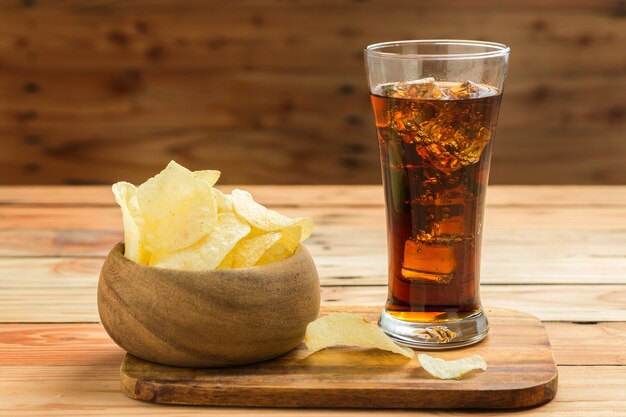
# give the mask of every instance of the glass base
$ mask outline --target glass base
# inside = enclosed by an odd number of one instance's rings
[[[385,310],[381,313],[379,325],[394,341],[417,349],[440,350],[468,346],[479,342],[487,335],[489,326],[487,318],[482,309],[470,316],[456,321],[436,322],[412,322],[400,320],[392,316]]]

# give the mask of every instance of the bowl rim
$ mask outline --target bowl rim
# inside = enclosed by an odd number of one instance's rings
[[[228,275],[236,273],[240,273],[243,271],[253,273],[268,269],[269,268],[275,268],[283,264],[287,264],[292,262],[298,257],[307,256],[312,259],[309,252],[301,242],[292,255],[288,257],[275,262],[263,265],[253,266],[241,268],[227,269],[214,269],[192,270],[177,269],[160,267],[141,264],[125,257],[123,252],[124,244],[123,240],[115,244],[111,250],[108,256],[114,256],[122,259],[122,262],[126,262],[130,263],[135,267],[149,271],[169,271],[177,273],[187,273],[193,275],[203,275],[207,273],[217,273],[221,275]]]

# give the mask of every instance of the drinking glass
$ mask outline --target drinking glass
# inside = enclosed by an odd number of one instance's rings
[[[378,138],[386,205],[388,249],[388,299],[379,321],[383,330],[398,342],[419,348],[438,349],[464,346],[479,342],[488,334],[488,321],[481,304],[479,292],[481,239],[485,197],[493,144],[510,49],[499,43],[459,40],[415,40],[379,43],[368,46],[365,50],[366,66]]]

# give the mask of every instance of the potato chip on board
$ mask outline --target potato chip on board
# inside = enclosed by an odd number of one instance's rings
[[[439,358],[435,358],[425,354],[419,354],[418,359],[422,367],[430,374],[440,379],[459,379],[465,374],[471,371],[478,370],[487,370],[487,365],[484,359],[479,355],[474,355],[457,360],[447,361]]]
[[[138,221],[141,222],[139,209],[136,196],[136,186],[127,182],[118,182],[112,185],[112,190],[116,201],[121,208],[123,220],[124,234],[125,257],[131,260],[139,263],[143,263],[147,262],[149,255],[142,246],[142,240],[141,233],[139,228]]]
[[[171,161],[163,171],[137,188],[137,198],[144,222],[144,226],[140,227],[146,248],[152,253],[175,252],[193,245],[209,233],[215,226],[217,218],[217,207],[214,193],[208,182],[195,176],[191,171]]]
[[[239,189],[232,190],[232,199],[235,210],[239,216],[246,220],[249,224],[258,229],[266,231],[277,231],[295,225],[300,225],[301,229],[301,236],[299,241],[305,240],[311,235],[312,229],[312,220],[309,218],[290,218],[275,211],[268,209],[262,205],[254,201],[250,193]]]
[[[220,213],[218,216],[218,224],[216,228],[194,245],[176,252],[164,253],[153,253],[150,263],[151,266],[174,269],[189,270],[202,270],[215,269],[224,259],[237,243],[249,233],[251,229],[248,225],[243,222],[233,213]]]
[[[328,347],[337,346],[355,346],[363,348],[374,348],[388,351],[402,355],[411,359],[414,355],[414,351],[409,348],[399,346],[383,332],[377,324],[368,322],[360,316],[349,313],[331,313],[310,323],[307,327],[304,342],[308,350],[313,353]]]

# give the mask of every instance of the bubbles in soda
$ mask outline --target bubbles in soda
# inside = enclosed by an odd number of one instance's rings
[[[387,214],[389,265],[389,294],[386,308],[388,313],[404,320],[417,321],[444,321],[471,316],[481,307],[478,295],[482,217],[491,151],[501,96],[497,88],[469,81],[443,82],[427,79],[378,85],[371,97],[375,114],[387,203]]]

